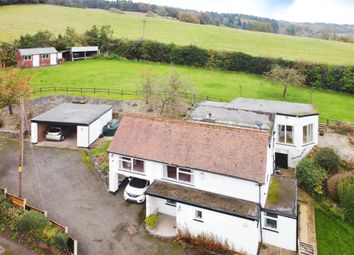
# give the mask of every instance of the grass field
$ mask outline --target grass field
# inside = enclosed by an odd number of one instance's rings
[[[341,220],[319,208],[316,208],[316,231],[317,239],[318,255],[349,255],[353,254],[354,248],[354,227],[348,223],[344,222]]]
[[[95,59],[93,60],[70,63],[66,63],[61,66],[32,69],[33,75],[31,85],[36,88],[53,86],[86,87],[109,88],[113,89],[136,90],[140,82],[140,75],[143,70],[147,68],[151,68],[158,73],[163,73],[175,68],[185,77],[192,81],[196,85],[196,90],[200,95],[217,97],[226,100],[230,100],[236,97],[240,96],[240,85],[241,87],[241,96],[262,99],[284,100],[282,97],[282,86],[274,84],[260,76],[241,73],[218,71],[214,71],[185,67],[173,67],[168,65],[120,60],[111,60]],[[352,110],[354,107],[354,97],[349,95],[334,92],[316,91],[312,94],[312,103],[316,104],[320,113],[320,119],[323,121],[328,118],[354,122],[354,116]],[[296,102],[309,103],[310,97],[307,89],[303,87],[290,87],[286,100]],[[108,94],[94,95],[89,96],[119,98],[119,96],[107,95]]]
[[[345,43],[265,33],[240,30],[222,27],[198,25],[180,22],[175,20],[155,17],[156,18],[147,18],[145,38],[168,43],[173,42],[180,45],[194,44],[209,49],[233,51],[239,51],[258,56],[265,56],[288,59],[335,64],[347,64],[354,65],[354,44]],[[84,9],[44,5],[17,5],[13,6],[0,6],[0,41],[8,41],[16,38],[26,33],[34,33],[40,30],[47,29],[54,33],[63,32],[68,25],[74,27],[78,32],[82,32],[94,25],[111,25],[114,31],[114,36],[132,39],[141,39],[143,16],[139,15],[113,13],[108,11],[91,9]]]

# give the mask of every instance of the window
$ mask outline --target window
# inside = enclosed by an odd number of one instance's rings
[[[166,168],[164,176],[165,175],[168,179],[172,179],[177,181],[189,183],[193,183],[193,173],[191,170],[180,168],[173,166],[167,165]]]
[[[283,143],[289,144],[293,144],[294,143],[293,134],[293,126],[283,125],[278,125],[278,142]]]
[[[308,124],[310,125],[303,126],[303,144],[305,144],[313,142],[313,124]]]
[[[23,56],[23,58],[26,62],[27,61],[32,59],[32,56],[30,55],[26,55],[28,56]]]
[[[49,58],[49,54],[42,54],[42,58],[44,59],[48,59]]]
[[[195,219],[201,220],[202,218],[202,211],[198,210],[195,210]]]
[[[268,228],[276,230],[277,228],[277,215],[272,213],[265,213],[265,227]]]
[[[172,206],[176,206],[176,202],[172,200],[167,199],[165,204],[168,205]]]
[[[133,171],[137,172],[144,173],[144,161],[136,159],[128,158],[130,157],[125,157],[121,156],[119,159],[119,165],[121,169],[129,171]]]

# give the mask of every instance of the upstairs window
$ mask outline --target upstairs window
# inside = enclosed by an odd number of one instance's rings
[[[293,126],[285,125],[278,125],[278,142],[288,144],[294,144],[293,133]]]
[[[310,125],[303,126],[303,144],[305,144],[313,142],[313,124],[308,124]]]
[[[202,211],[198,210],[195,210],[195,219],[202,220]]]
[[[135,159],[129,157],[125,157],[121,156],[119,159],[119,167],[124,170],[137,172],[144,173],[144,161],[136,159]]]
[[[26,62],[27,61],[32,59],[32,56],[30,55],[25,55],[27,56],[23,56],[23,58]]]
[[[193,173],[191,170],[180,168],[173,166],[167,165],[166,167],[164,176],[169,179],[172,179],[177,181],[189,183],[193,183]]]
[[[49,58],[49,54],[42,54],[42,58],[44,59],[48,59]]]
[[[270,213],[265,213],[265,227],[270,229],[277,230],[277,220],[278,216],[276,214]]]

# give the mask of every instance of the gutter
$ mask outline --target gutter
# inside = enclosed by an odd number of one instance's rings
[[[260,227],[259,225],[260,233],[260,238],[261,238],[260,242],[258,246],[257,253],[257,255],[260,253],[260,250],[263,244],[262,226],[262,216],[261,218],[262,213],[261,200],[261,188],[262,184],[258,183],[259,189],[259,208],[260,206],[259,215],[259,221]]]

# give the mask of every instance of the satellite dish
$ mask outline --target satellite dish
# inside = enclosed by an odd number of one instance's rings
[[[259,127],[260,131],[263,124],[261,121],[255,121],[255,124]]]

